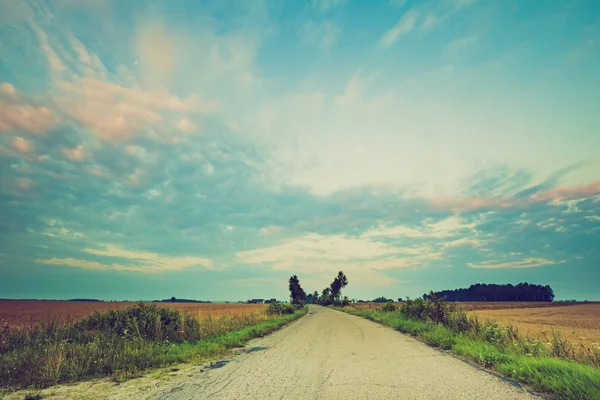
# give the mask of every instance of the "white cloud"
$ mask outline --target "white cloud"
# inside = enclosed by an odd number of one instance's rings
[[[430,30],[436,27],[439,23],[440,22],[438,18],[432,13],[430,13],[425,16],[421,26],[423,30]]]
[[[176,122],[176,127],[179,128],[182,132],[186,133],[190,133],[196,130],[196,126],[193,123],[193,122],[186,118],[183,118]]]
[[[282,227],[278,226],[268,226],[260,229],[260,234],[264,236],[269,236],[274,235],[281,232],[283,229]]]
[[[105,244],[103,249],[91,248],[85,248],[84,252],[91,255],[103,257],[124,259],[127,261],[112,262],[111,260],[103,261],[92,261],[84,259],[64,258],[36,259],[37,263],[67,266],[86,269],[103,270],[113,270],[129,272],[148,273],[160,273],[170,271],[177,271],[196,266],[198,266],[209,269],[214,269],[213,262],[209,259],[201,257],[185,256],[181,257],[167,256],[163,256],[157,253],[133,251],[124,249],[116,245],[110,244]]]
[[[465,237],[463,238],[447,242],[443,244],[443,247],[450,248],[454,248],[464,246],[482,247],[485,242],[480,240]]]
[[[45,132],[57,122],[57,119],[54,112],[44,106],[33,106],[24,102],[22,99],[10,98],[4,101],[0,98],[0,132],[22,131],[39,134]]]
[[[20,153],[25,154],[32,152],[33,146],[32,142],[21,137],[15,137],[11,142],[12,147]]]
[[[291,271],[300,269],[306,273],[325,277],[341,269],[350,273],[362,283],[365,280],[374,283],[388,284],[394,281],[381,273],[382,270],[421,266],[425,266],[431,261],[441,259],[442,254],[429,246],[411,246],[397,247],[393,245],[373,240],[369,235],[362,235],[357,237],[342,235],[322,235],[311,233],[303,236],[285,240],[275,245],[269,247],[235,253],[235,263],[246,264],[269,265],[273,270],[284,271]]]
[[[15,94],[17,92],[16,91],[15,87],[11,84],[7,82],[2,82],[0,85],[0,93],[11,96]]]
[[[551,265],[563,263],[566,261],[556,261],[548,259],[542,258],[536,258],[530,257],[518,261],[510,262],[504,262],[502,263],[495,260],[492,260],[478,264],[470,263],[465,264],[470,268],[479,269],[521,269],[538,267],[546,265]]]
[[[411,32],[414,28],[416,24],[419,12],[415,10],[409,10],[401,17],[394,27],[393,27],[384,33],[380,40],[380,44],[385,47],[388,47],[392,45],[398,40],[400,36]]]
[[[440,239],[455,236],[465,231],[472,231],[476,225],[475,223],[467,223],[466,220],[456,216],[452,216],[434,223],[429,223],[425,222],[422,226],[411,227],[400,225],[389,227],[381,226],[376,228],[372,228],[363,234],[364,237],[372,238],[381,237],[389,237],[432,238],[436,238]]]
[[[71,149],[62,149],[62,151],[66,158],[67,158],[72,161],[83,161],[86,157],[86,155],[83,149],[83,144],[82,146],[81,144],[76,147]]]

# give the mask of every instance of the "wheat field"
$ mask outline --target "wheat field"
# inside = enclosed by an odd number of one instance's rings
[[[529,337],[543,340],[552,335],[552,331],[558,332],[578,349],[583,350],[590,347],[600,348],[600,303],[583,304],[579,303],[575,305],[551,307],[499,309],[482,309],[468,312],[472,315],[476,315],[481,319],[492,319],[500,323],[514,326],[523,334]]]
[[[95,311],[105,311],[115,309],[123,309],[134,306],[136,302],[90,302],[43,300],[0,300],[0,327],[7,325],[12,328],[29,327],[43,321],[51,321],[56,320],[62,322],[75,321]],[[261,310],[266,309],[267,305],[262,304],[214,303],[146,303],[155,304],[162,307],[170,307],[190,314],[197,317],[239,316],[253,314]]]

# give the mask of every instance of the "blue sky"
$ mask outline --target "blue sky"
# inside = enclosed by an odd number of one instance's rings
[[[600,4],[596,1],[488,1],[478,0],[406,1],[204,1],[4,0],[0,5],[0,297],[45,298],[157,299],[171,297],[223,300],[287,297],[287,277],[297,273],[306,291],[322,290],[340,269],[349,276],[348,297],[360,298],[418,296],[427,291],[487,283],[550,283],[560,299],[600,299],[600,112]]]

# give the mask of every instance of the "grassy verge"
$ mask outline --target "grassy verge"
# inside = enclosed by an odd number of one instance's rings
[[[241,346],[251,339],[271,333],[305,314],[306,308],[287,314],[271,315],[265,312],[248,315],[197,318],[172,310],[149,306],[138,305],[129,309],[94,314],[74,324],[49,323],[23,330],[12,331],[6,330],[0,333],[0,389],[9,390],[49,387],[58,384],[108,376],[123,380],[138,376],[145,370],[188,362],[199,362],[221,356],[232,348]]]
[[[462,332],[440,323],[412,318],[399,311],[361,310],[346,307],[336,309],[374,321],[419,338],[429,344],[474,362],[486,368],[494,370],[508,377],[529,385],[533,390],[551,395],[555,397],[569,399],[600,399],[600,370],[592,365],[586,365],[575,361],[549,356],[548,352],[539,350],[534,341],[528,342],[514,336],[511,341],[502,340],[505,334],[491,333],[491,329],[466,330]]]

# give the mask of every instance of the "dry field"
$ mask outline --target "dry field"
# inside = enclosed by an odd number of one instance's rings
[[[0,300],[0,326],[8,325],[15,328],[35,325],[41,321],[57,320],[62,322],[78,320],[84,316],[97,310],[102,311],[113,309],[122,309],[136,305],[136,302],[86,302],[19,300]],[[225,315],[229,316],[251,314],[267,307],[267,305],[259,304],[234,304],[212,303],[147,303],[165,307],[171,307],[191,314],[198,317],[218,316]]]
[[[461,310],[469,312],[469,311],[480,310],[492,310],[515,309],[537,308],[560,307],[566,307],[576,305],[581,305],[582,303],[535,302],[459,302],[458,304]],[[383,303],[364,302],[366,303],[354,303],[350,306],[360,309],[378,309]],[[394,302],[395,306],[399,306],[403,303]],[[593,304],[600,304],[600,303],[590,303]]]
[[[464,302],[458,304],[462,310],[467,311],[469,315],[476,315],[482,320],[489,319],[494,320],[501,324],[515,326],[523,336],[543,340],[552,337],[553,331],[557,331],[574,346],[576,351],[585,352],[591,348],[600,349],[600,302],[581,303],[535,302]],[[356,303],[351,306],[361,309],[378,309],[382,303]],[[398,306],[402,303],[394,303]]]
[[[460,302],[459,304],[461,309],[465,311],[484,310],[493,310],[516,309],[538,308],[542,308],[565,307],[583,304],[574,302],[570,303],[546,302]]]
[[[513,325],[523,334],[531,338],[544,339],[545,335],[551,336],[553,331],[557,331],[579,350],[596,347],[600,349],[600,303],[580,304],[575,305],[550,307],[501,309],[482,309],[469,312],[476,315],[481,319],[492,319],[502,324]]]

